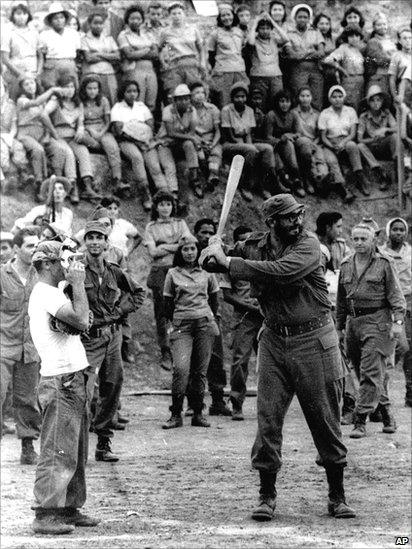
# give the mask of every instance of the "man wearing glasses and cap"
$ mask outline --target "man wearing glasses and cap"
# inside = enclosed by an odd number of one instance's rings
[[[325,467],[329,488],[328,513],[337,518],[352,518],[356,513],[346,504],[343,483],[343,471],[346,464],[346,449],[342,441],[339,406],[342,395],[343,373],[338,339],[330,312],[331,306],[321,263],[321,253],[318,238],[303,228],[304,208],[291,194],[279,194],[264,202],[262,212],[269,230],[264,236],[251,236],[244,244],[241,257],[226,257],[220,239],[214,238],[208,248],[203,251],[200,259],[207,269],[227,270],[232,280],[250,280],[252,288],[252,295],[257,297],[265,319],[258,338],[259,342],[258,364],[259,372],[257,405],[258,415],[258,432],[252,451],[252,465],[260,473],[260,501],[252,516],[255,520],[272,520],[276,504],[276,477],[281,465],[282,429],[286,413],[293,397],[297,395],[320,457],[317,462]],[[217,265],[208,266],[213,257]]]
[[[41,360],[40,379],[37,394],[42,413],[41,450],[37,467],[34,489],[35,503],[35,519],[33,523],[34,532],[42,534],[67,534],[73,532],[75,526],[96,526],[99,521],[78,511],[86,501],[85,467],[87,459],[88,437],[88,410],[87,399],[88,361],[79,334],[89,328],[89,307],[84,285],[85,269],[83,264],[75,260],[69,261],[67,270],[63,267],[62,244],[56,241],[44,241],[39,243],[32,256],[32,263],[38,274],[38,281],[35,285],[30,296],[28,308],[31,335]],[[64,280],[70,285],[71,297],[66,294],[61,284]]]

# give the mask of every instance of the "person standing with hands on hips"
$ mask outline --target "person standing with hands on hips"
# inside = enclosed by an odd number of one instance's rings
[[[262,210],[269,232],[247,239],[241,250],[242,257],[227,257],[223,251],[221,239],[215,237],[201,255],[200,262],[208,270],[225,268],[232,280],[250,280],[252,289],[251,296],[257,296],[264,318],[264,323],[259,335],[258,369],[259,375],[257,396],[258,430],[252,453],[252,465],[260,473],[260,500],[251,517],[259,522],[273,519],[276,504],[276,476],[281,467],[282,429],[286,413],[294,395],[297,395],[320,457],[317,462],[325,467],[329,488],[328,513],[337,518],[352,518],[356,513],[346,504],[343,483],[343,472],[347,462],[340,426],[340,404],[343,386],[343,374],[338,339],[330,312],[331,306],[321,263],[320,245],[317,237],[303,228],[304,206],[298,203],[292,195],[284,193],[264,201]],[[203,262],[214,257],[217,267]]]

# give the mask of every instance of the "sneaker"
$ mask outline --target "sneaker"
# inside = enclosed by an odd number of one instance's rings
[[[54,535],[62,535],[71,533],[75,530],[75,526],[73,524],[69,524],[63,521],[63,518],[54,515],[50,515],[42,518],[35,518],[32,524],[32,528],[34,532],[39,534]]]
[[[20,463],[26,465],[35,465],[38,460],[38,456],[34,449],[33,444],[33,440],[25,437],[22,441],[22,449],[20,459]]]
[[[95,455],[95,461],[116,462],[120,459],[117,455],[113,454],[111,450],[110,439],[106,438],[99,440],[96,448]]]
[[[66,524],[71,524],[75,526],[82,527],[93,527],[98,525],[102,520],[87,515],[83,513],[76,509],[75,511],[63,516],[63,519]]]
[[[220,402],[213,402],[209,409],[209,415],[214,416],[232,416],[232,412],[231,411],[226,404],[222,401]]]
[[[261,495],[259,501],[258,505],[253,511],[251,516],[253,520],[260,521],[269,521],[273,519],[276,506],[276,498],[274,497]]]
[[[349,436],[350,438],[357,439],[363,438],[367,436],[366,429],[366,427],[364,423],[356,423],[353,430],[352,431]]]
[[[348,506],[344,500],[339,501],[335,501],[329,500],[328,505],[328,514],[336,518],[353,518],[357,516],[354,510]]]
[[[183,421],[180,415],[176,416],[172,415],[162,426],[163,427],[161,428],[166,430],[181,427],[183,426]]]
[[[203,427],[207,428],[211,426],[211,425],[202,414],[196,414],[192,417],[191,424],[192,426]]]

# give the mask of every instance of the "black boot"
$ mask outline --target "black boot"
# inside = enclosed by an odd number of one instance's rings
[[[345,394],[343,398],[343,405],[342,410],[341,425],[349,425],[353,423],[354,416],[355,400],[349,395]]]
[[[325,467],[329,490],[328,514],[337,518],[354,518],[356,515],[353,509],[350,508],[346,503],[343,484],[343,473],[344,467],[340,465],[329,465]]]
[[[33,465],[37,463],[38,456],[34,449],[33,444],[33,438],[22,438],[22,449],[20,459],[21,464],[29,465]]]
[[[33,520],[32,527],[33,531],[38,534],[53,535],[62,535],[72,533],[75,529],[75,525],[66,523],[62,515],[62,509],[43,509],[37,508],[34,521]]]
[[[92,178],[89,176],[82,178],[82,183],[84,188],[82,192],[81,193],[81,198],[87,200],[91,201],[92,200],[99,200],[103,197],[102,196],[101,194],[96,192],[92,187]]]
[[[389,405],[384,406],[382,405],[381,404],[380,409],[382,416],[383,427],[382,432],[385,433],[392,434],[396,432],[397,428],[396,422],[394,418]]]
[[[356,413],[354,419],[354,428],[352,432],[349,434],[350,438],[359,439],[359,438],[363,438],[367,436],[366,429],[366,424],[367,414],[362,414]]]
[[[272,471],[259,471],[260,479],[259,502],[257,506],[252,513],[252,519],[259,521],[268,521],[272,520],[276,506],[276,488],[275,486],[277,473]]]
[[[353,174],[354,178],[355,186],[366,196],[370,196],[370,184],[369,182],[366,178],[362,170],[358,170]]]
[[[110,442],[110,438],[106,437],[98,436],[98,442],[96,447],[95,456],[96,461],[115,462],[119,461],[119,457],[112,453],[111,448]]]

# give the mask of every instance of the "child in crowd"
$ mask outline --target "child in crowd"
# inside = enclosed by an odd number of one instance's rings
[[[152,292],[158,342],[161,352],[161,367],[166,370],[171,370],[171,357],[169,337],[167,329],[167,321],[163,298],[163,288],[167,272],[172,267],[174,255],[178,248],[178,242],[182,237],[189,236],[190,232],[184,220],[175,218],[176,212],[176,202],[174,196],[166,191],[158,191],[154,197],[151,217],[152,221],[147,224],[144,237],[144,243],[152,260],[152,264],[147,281],[147,286]]]
[[[55,165],[61,160],[61,169],[55,168],[55,173],[61,175],[64,166],[65,173],[72,184],[70,198],[73,204],[77,204],[79,200],[76,169],[76,160],[78,164],[82,184],[81,197],[86,200],[100,199],[102,197],[92,188],[93,178],[93,169],[88,148],[81,142],[84,135],[84,109],[79,97],[76,77],[70,74],[60,76],[57,85],[63,88],[63,94],[53,95],[46,105],[42,114],[42,118],[47,126],[51,131],[52,138],[50,142],[50,149],[55,158]],[[61,159],[57,156],[63,147],[65,151],[65,156]]]
[[[215,275],[204,271],[198,264],[200,249],[197,239],[190,234],[179,239],[178,245],[173,264],[173,268],[169,270],[166,276],[163,293],[167,318],[172,322],[172,329],[170,335],[173,359],[171,418],[161,426],[165,429],[180,428],[183,424],[181,414],[190,375],[190,382],[191,406],[193,410],[191,425],[201,427],[210,427],[210,424],[202,414],[207,371],[212,353],[212,349],[215,337],[220,330],[214,318],[218,312],[218,297],[219,288]]]
[[[219,14],[217,18],[217,29],[211,33],[208,43],[209,58],[209,62],[212,68],[211,81],[211,91],[215,102],[220,109],[230,102],[230,89],[233,84],[239,81],[248,81],[246,74],[245,62],[242,56],[242,49],[244,41],[244,36],[242,31],[238,26],[238,17],[234,14],[233,7],[228,4],[219,4]]]
[[[110,216],[113,222],[111,232],[108,239],[110,243],[120,249],[126,259],[128,258],[133,251],[135,249],[140,245],[143,239],[143,236],[135,225],[125,219],[120,217],[120,201],[117,197],[110,195],[102,197],[101,206],[107,209]]]
[[[119,35],[118,42],[123,58],[122,68],[124,80],[134,80],[139,84],[140,92],[140,100],[142,100],[152,113],[155,109],[158,90],[157,79],[154,67],[154,62],[158,60],[159,54],[157,40],[151,33],[147,33],[144,25],[145,17],[143,9],[137,5],[132,5],[126,10],[124,19],[125,23],[125,27]]]
[[[251,94],[257,88],[261,89],[263,93],[263,102],[265,113],[270,109],[271,98],[280,90],[283,89],[283,83],[282,74],[279,64],[279,53],[278,46],[283,47],[288,41],[288,37],[281,27],[266,13],[262,13],[259,17],[255,19],[249,34],[245,50],[245,54],[250,58],[250,70]],[[276,28],[276,34],[272,33]]]
[[[25,3],[18,3],[11,8],[10,20],[12,24],[9,33],[2,29],[1,38],[1,62],[4,67],[4,77],[9,87],[9,93],[14,100],[19,90],[19,81],[24,76],[30,76],[35,77],[42,72],[43,57],[40,48],[39,35],[38,31],[29,24],[32,20],[32,15],[28,7]]]
[[[49,7],[48,13],[43,21],[48,28],[40,33],[40,46],[44,60],[43,64],[42,85],[47,89],[50,87],[55,86],[62,73],[68,73],[75,77],[77,83],[77,70],[76,59],[81,47],[81,39],[79,33],[73,29],[68,27],[67,24],[70,18],[70,13],[64,9],[60,2],[52,2]]]
[[[222,147],[220,143],[220,113],[218,108],[214,105],[206,100],[206,90],[203,83],[199,82],[191,85],[191,98],[192,104],[196,110],[197,118],[198,122],[196,128],[196,132],[199,136],[201,140],[199,153],[207,161],[208,171],[207,190],[212,192],[219,183],[219,172],[222,160]]]
[[[292,104],[290,95],[286,90],[281,90],[273,97],[273,109],[268,113],[266,121],[266,137],[281,158],[284,165],[292,180],[292,190],[300,197],[305,197],[305,192],[300,174],[297,156],[297,141],[301,134],[301,129],[298,116],[295,112],[291,110]],[[313,193],[313,187],[308,185],[307,190]]]
[[[342,44],[334,51],[329,55],[323,59],[323,63],[331,66],[337,70],[340,74],[340,82],[346,93],[346,103],[357,111],[360,103],[364,95],[364,73],[365,69],[364,62],[364,57],[361,50],[363,35],[361,28],[356,25],[348,25],[341,35]]]
[[[373,31],[370,38],[367,43],[364,54],[365,58],[365,64],[367,84],[366,89],[373,85],[378,85],[384,93],[389,94],[389,78],[388,71],[392,55],[396,52],[396,47],[388,32],[388,22],[385,14],[379,12],[375,17],[373,21]]]
[[[120,55],[118,46],[112,37],[103,35],[104,23],[107,15],[103,10],[90,14],[87,20],[89,27],[88,31],[81,41],[81,50],[83,59],[82,72],[83,78],[87,75],[93,75],[98,76],[101,83],[102,94],[108,98],[111,106],[116,102],[118,89],[117,82],[116,71],[120,62]]]
[[[93,151],[100,151],[102,148],[107,157],[111,171],[112,178],[113,192],[120,194],[129,189],[131,185],[121,182],[121,162],[119,146],[113,134],[109,132],[110,122],[110,105],[108,99],[102,93],[101,83],[99,77],[93,75],[89,75],[83,78],[79,92],[79,96],[83,106],[84,118],[84,132],[79,141]]]

